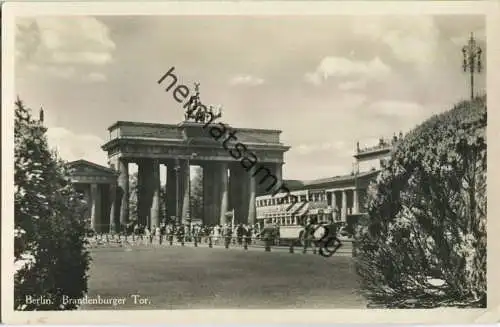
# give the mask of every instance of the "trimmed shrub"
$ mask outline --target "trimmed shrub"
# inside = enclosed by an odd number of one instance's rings
[[[82,198],[73,188],[69,180],[69,174],[63,161],[54,153],[49,150],[45,134],[47,129],[31,117],[30,110],[26,109],[19,98],[16,103],[15,116],[15,259],[16,272],[14,279],[14,310],[67,310],[77,308],[73,303],[63,304],[63,296],[73,299],[80,299],[87,292],[87,272],[90,260],[85,241],[86,227],[84,219],[85,204]],[[44,301],[29,301],[43,297]]]
[[[369,190],[368,215],[360,222],[356,235],[356,266],[362,282],[362,291],[373,305],[396,308],[451,306],[470,307],[486,307],[486,182],[487,160],[486,131],[487,119],[486,96],[474,100],[461,102],[449,111],[432,117],[417,127],[406,136],[393,152],[391,158]]]

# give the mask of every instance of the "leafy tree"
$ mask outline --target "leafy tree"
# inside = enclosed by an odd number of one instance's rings
[[[168,221],[168,216],[166,202],[166,185],[161,185],[160,192],[160,214],[162,218],[161,221],[164,222]]]
[[[191,208],[191,217],[197,219],[203,219],[203,173],[201,167],[196,167],[194,176],[190,184],[191,192],[190,196]]]
[[[487,113],[485,96],[474,100],[461,102],[449,111],[432,117],[409,133],[395,150],[391,158],[369,190],[368,216],[361,222],[357,232],[356,266],[362,280],[362,290],[373,304],[388,307],[424,307],[449,306],[486,307],[486,174],[487,168],[486,135]]]
[[[87,274],[90,258],[85,246],[86,225],[84,220],[85,204],[83,197],[74,190],[69,179],[69,173],[63,161],[57,157],[56,153],[49,151],[46,136],[46,129],[42,124],[31,117],[30,110],[24,107],[23,103],[18,99],[15,104],[15,190],[15,246],[14,250],[16,271],[14,279],[14,305],[16,310],[65,310],[77,308],[74,303],[63,303],[63,296],[73,299],[81,298],[87,291]],[[48,300],[43,303],[27,303],[30,297],[42,297]]]
[[[132,222],[139,222],[139,218],[138,206],[139,208],[138,199],[139,186],[138,183],[138,172],[134,172],[136,173],[131,174],[129,178],[129,220]],[[166,218],[166,205],[165,201],[166,195],[166,188],[163,184],[160,189],[160,211],[161,217]]]
[[[129,176],[129,220],[132,221],[138,221],[138,191],[139,193],[138,184],[138,173],[136,172]]]

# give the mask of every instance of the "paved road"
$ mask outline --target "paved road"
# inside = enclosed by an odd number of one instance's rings
[[[167,242],[163,241],[161,245],[157,240],[153,240],[153,243],[149,243],[149,239],[135,239],[133,240],[129,237],[126,242],[122,237],[122,243],[119,245],[115,243],[98,245],[97,247],[114,247],[118,246],[123,247],[145,247],[164,248],[181,246],[186,247],[195,247],[193,242],[185,242],[184,245],[176,241],[171,245]],[[222,248],[226,250],[239,251],[266,251],[261,241],[247,246],[247,250],[245,250],[243,246],[235,244],[231,244],[227,250],[221,243],[217,244],[215,241],[211,248]],[[334,255],[335,256],[352,256],[352,241],[343,241],[343,246],[338,249]],[[277,246],[273,245],[271,248],[271,252],[285,252],[290,253],[290,246]],[[293,246],[293,252],[302,254],[303,246]],[[204,242],[197,244],[197,248],[209,248],[208,244]],[[312,255],[312,249],[308,248],[307,253]]]
[[[346,256],[337,256],[326,258],[316,255],[291,254],[283,250],[264,253],[263,249],[251,248],[247,251],[240,249],[233,249],[184,246],[158,247],[142,246],[115,248],[97,248],[91,250],[93,260],[90,272],[89,287],[89,299],[100,299],[121,298],[124,303],[115,305],[109,304],[83,304],[82,309],[173,309],[248,308],[364,308],[366,303],[362,296],[357,294],[358,282],[353,267],[352,259]],[[149,303],[141,305],[133,302],[133,294],[139,295]]]

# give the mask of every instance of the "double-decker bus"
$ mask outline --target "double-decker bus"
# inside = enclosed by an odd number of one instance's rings
[[[269,223],[273,224],[277,227],[280,242],[285,243],[291,240],[298,242],[302,239],[305,225],[307,220],[310,219],[312,223],[317,224],[324,222],[333,217],[335,211],[327,202],[326,192],[323,190],[299,190],[293,191],[288,194],[267,195],[261,196],[257,199],[257,218],[260,224]]]
[[[356,222],[362,214],[368,185],[379,173],[375,170],[366,172],[332,177],[303,183],[300,189],[274,195],[269,194],[258,196],[256,200],[257,219],[260,224],[274,224],[279,231],[279,238],[284,241],[290,239],[301,240],[304,226],[309,218],[314,225],[332,219],[340,225],[339,233],[348,238],[352,236]]]

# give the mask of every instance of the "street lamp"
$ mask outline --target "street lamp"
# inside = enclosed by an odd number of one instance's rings
[[[478,46],[472,32],[467,45],[462,48],[463,60],[463,68],[464,72],[470,72],[470,84],[471,100],[475,99],[474,98],[474,73],[481,73],[482,67],[481,59],[482,51],[481,47]]]
[[[357,211],[352,213],[357,214],[359,213],[359,179],[360,167],[359,160],[356,156],[353,166],[354,174],[354,186],[355,190],[354,191],[353,196],[357,196],[358,198],[356,202],[357,208],[354,208],[353,212],[355,210]],[[356,145],[357,149],[357,153],[359,153],[359,140]]]

